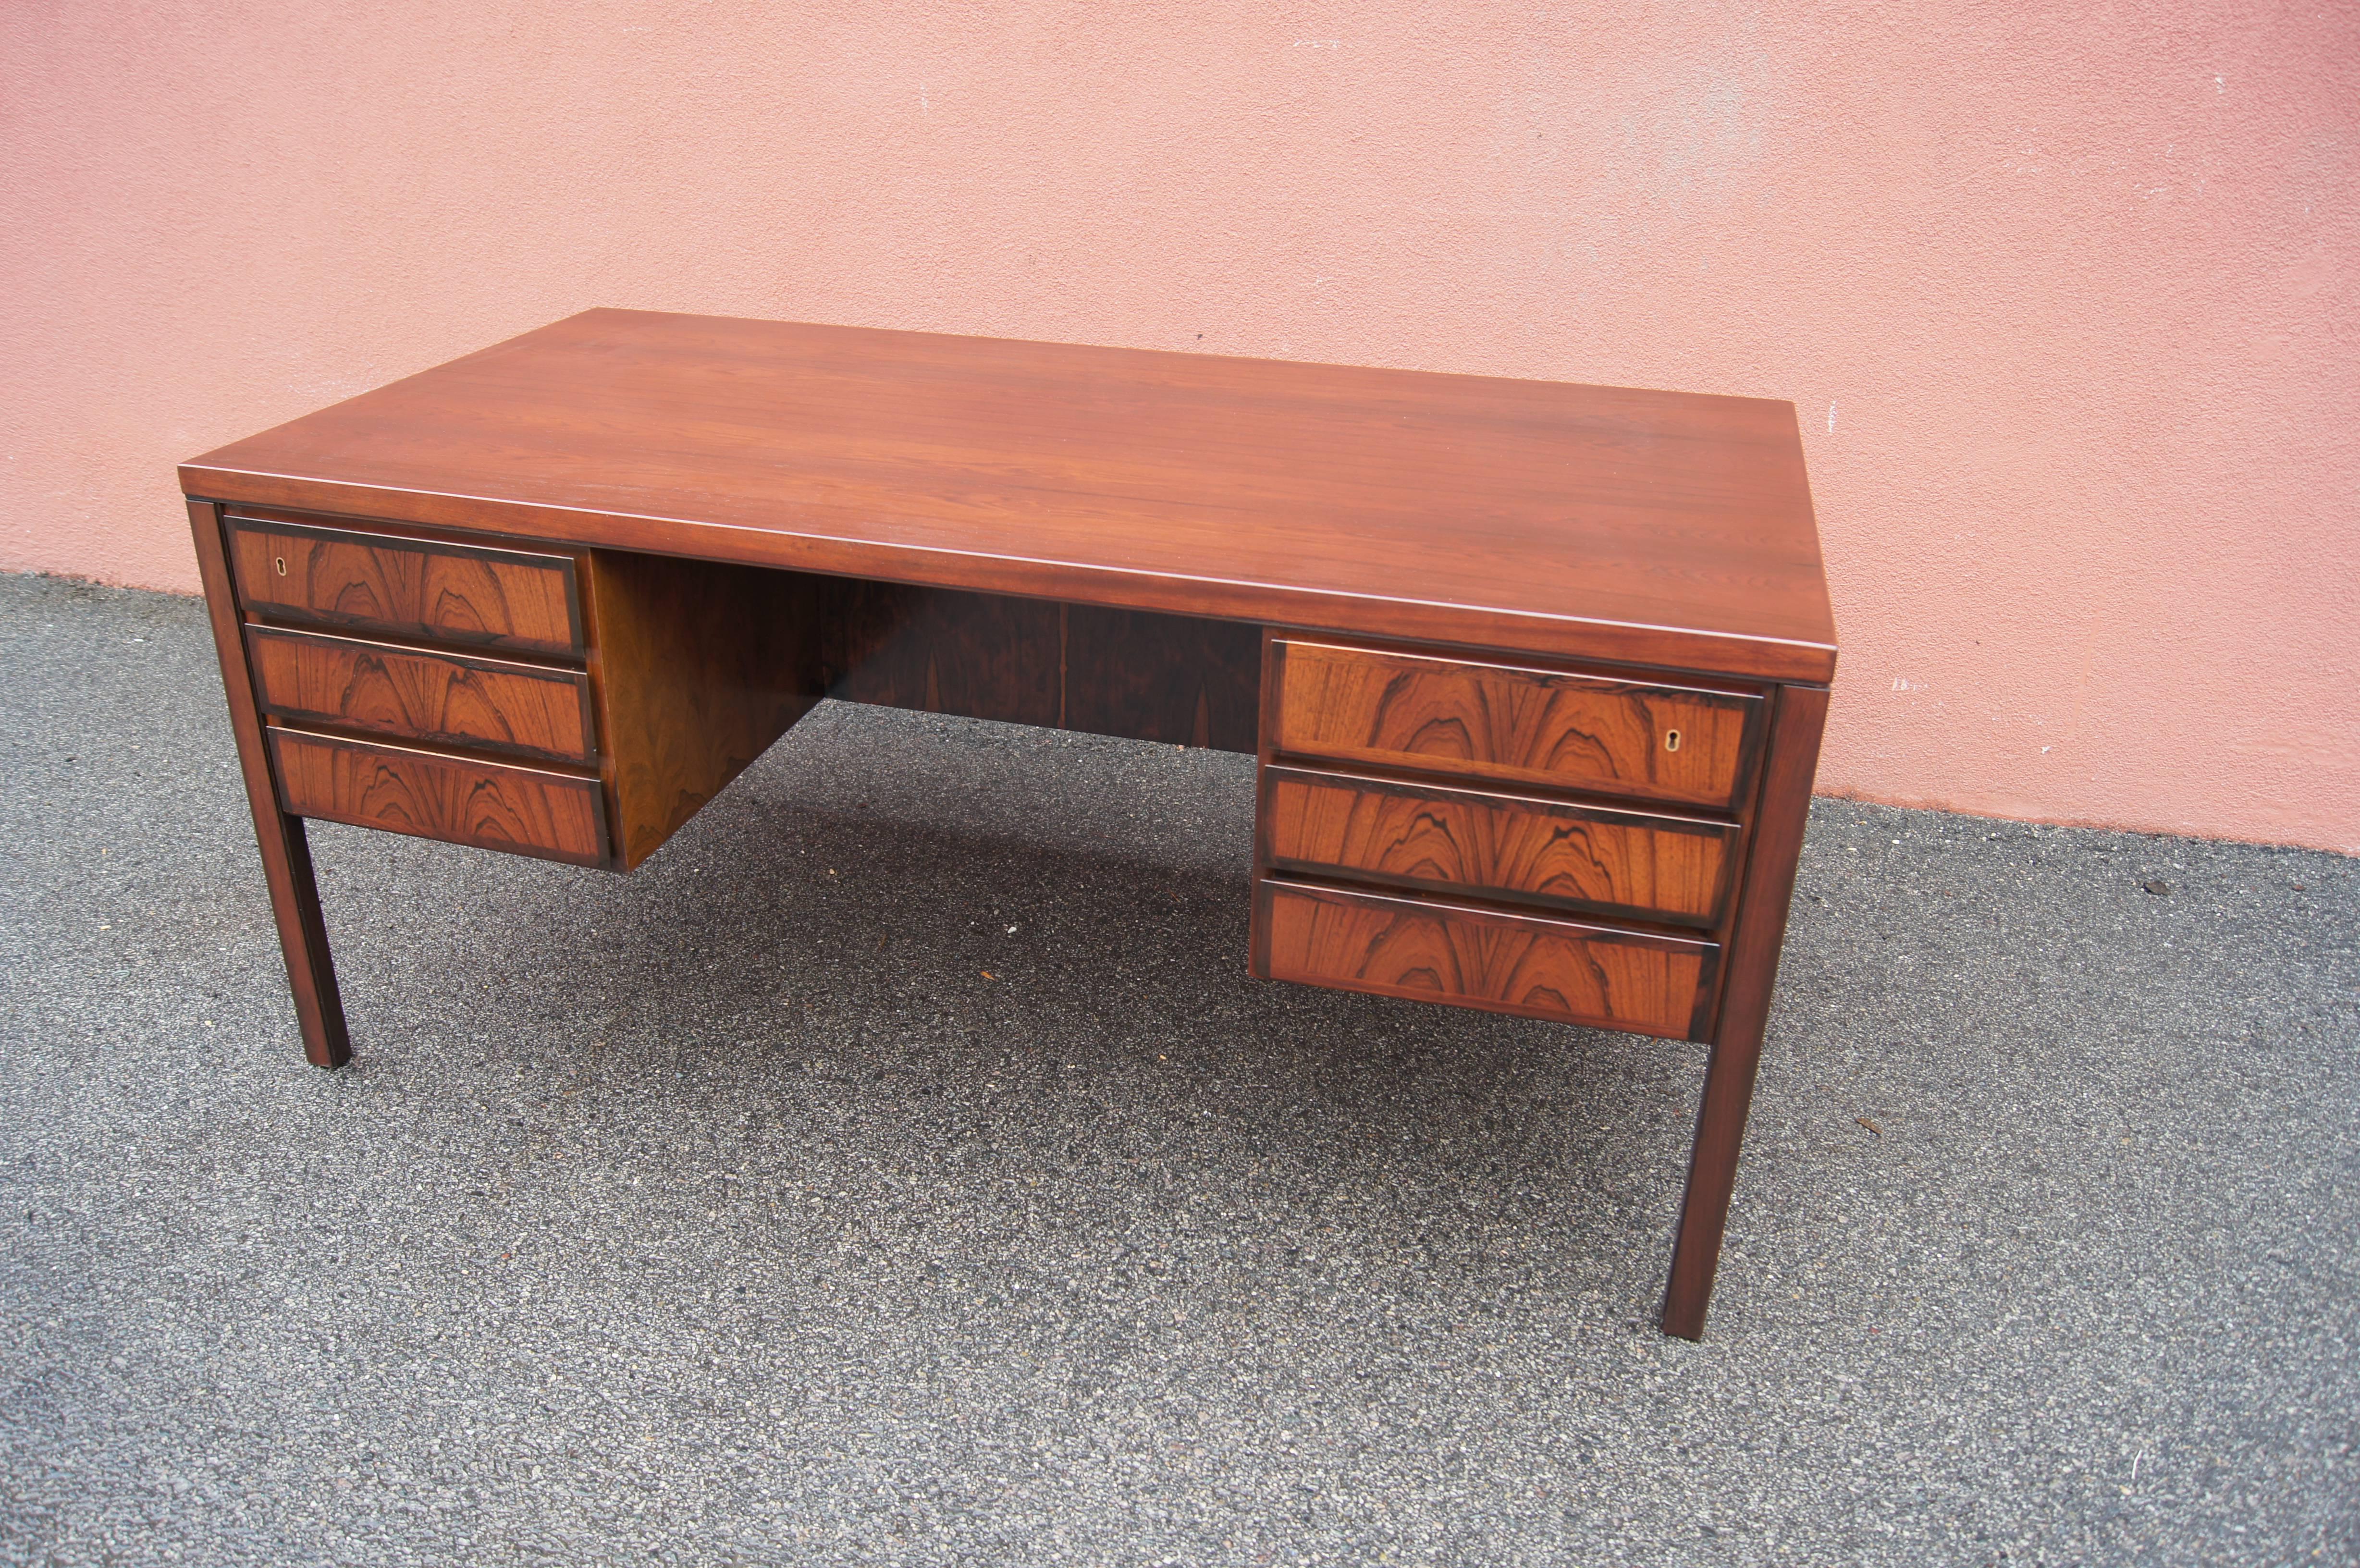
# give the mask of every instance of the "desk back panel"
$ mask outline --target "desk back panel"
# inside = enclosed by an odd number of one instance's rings
[[[1262,630],[1252,624],[871,581],[833,580],[826,590],[825,653],[828,694],[840,700],[1251,754],[1258,744]]]
[[[1251,754],[1258,750],[1262,628],[1249,623],[1075,604],[1066,612],[1065,727],[1070,730]]]
[[[829,696],[844,701],[1052,727],[1060,724],[1060,615],[1058,604],[1044,601],[880,582],[839,579],[830,581],[826,593],[825,659]]]

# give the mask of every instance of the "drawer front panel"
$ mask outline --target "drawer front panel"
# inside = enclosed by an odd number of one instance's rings
[[[1496,914],[1427,902],[1263,880],[1257,889],[1260,938],[1273,978],[1679,1039],[1703,1039],[1720,949],[1714,943],[1640,935],[1543,918]]]
[[[246,629],[249,660],[261,706],[272,714],[412,739],[477,746],[583,764],[594,758],[587,677],[583,673],[253,626]]]
[[[1699,926],[1718,924],[1728,895],[1738,830],[1732,825],[1556,803],[1493,793],[1361,779],[1273,766],[1263,772],[1262,808],[1269,862],[1274,868],[1345,876],[1401,886],[1606,912]]]
[[[1586,675],[1282,639],[1273,646],[1281,664],[1274,745],[1281,753],[1735,810],[1748,782],[1763,722],[1763,699],[1752,695],[1655,685]]]
[[[273,728],[269,732],[283,809],[295,814],[585,865],[603,864],[606,857],[606,837],[601,789],[595,780],[524,768]]]
[[[375,534],[233,517],[229,524],[232,564],[244,606],[266,617],[412,637],[548,654],[579,654],[583,647],[574,561],[567,557],[453,545]]]

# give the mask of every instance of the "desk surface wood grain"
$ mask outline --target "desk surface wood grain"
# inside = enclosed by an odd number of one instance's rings
[[[1795,410],[1786,402],[1461,376],[607,310],[589,310],[227,446],[182,466],[191,495],[514,536],[1256,622],[1553,652],[1808,682],[1831,678],[1835,645]]]

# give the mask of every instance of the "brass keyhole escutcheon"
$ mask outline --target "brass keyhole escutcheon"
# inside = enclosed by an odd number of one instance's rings
[[[273,559],[277,574],[283,577],[289,573],[286,560],[282,555]]]
[[[1665,749],[1668,752],[1677,752],[1680,749],[1682,742],[1682,733],[1677,728],[1666,731],[1664,742]]]

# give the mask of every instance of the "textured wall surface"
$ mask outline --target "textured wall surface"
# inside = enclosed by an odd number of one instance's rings
[[[182,0],[148,5],[13,4],[0,16],[0,563],[184,590],[196,582],[170,472],[178,459],[584,307],[602,303],[1773,396],[1800,406],[1845,654],[1820,788],[1897,802],[2360,850],[2360,22],[2350,6],[1771,4],[945,6],[715,3],[316,5]]]

